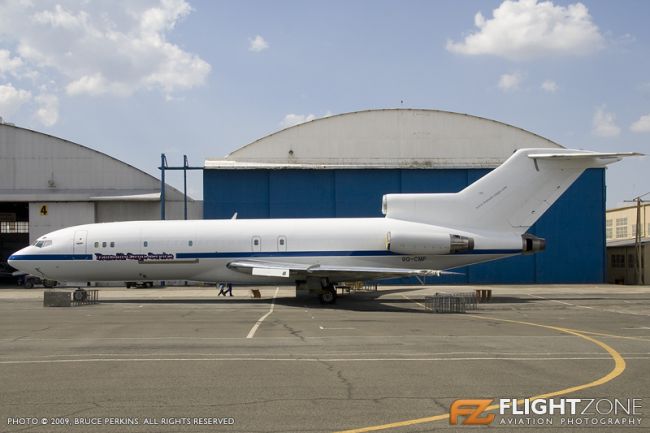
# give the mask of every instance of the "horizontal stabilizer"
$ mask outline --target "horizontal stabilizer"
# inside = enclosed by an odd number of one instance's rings
[[[573,159],[587,159],[589,158],[606,159],[614,158],[619,160],[625,157],[640,156],[645,156],[644,154],[635,152],[604,153],[596,152],[578,152],[574,153],[533,153],[528,155],[529,158],[534,159],[562,159],[566,160]]]

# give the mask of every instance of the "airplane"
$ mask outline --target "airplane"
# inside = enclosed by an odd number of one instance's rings
[[[54,231],[38,238],[35,243],[11,255],[7,263],[19,270],[51,280],[66,281],[111,281],[188,280],[206,282],[227,282],[244,285],[262,285],[295,284],[297,289],[315,292],[323,304],[334,304],[337,296],[335,286],[339,282],[409,277],[439,276],[455,268],[517,255],[536,253],[545,250],[546,240],[526,232],[587,168],[601,167],[639,153],[605,153],[568,149],[521,149],[516,151],[500,166],[457,193],[415,194],[387,194],[383,196],[382,209],[384,217],[372,218],[247,219],[114,222],[81,225]]]

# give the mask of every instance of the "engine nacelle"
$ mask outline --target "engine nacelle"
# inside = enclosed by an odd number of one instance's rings
[[[523,254],[533,254],[537,252],[545,250],[546,243],[545,239],[537,237],[530,234],[526,233],[522,235],[522,244],[523,242],[522,248]]]
[[[403,254],[441,255],[458,253],[466,251],[470,251],[474,249],[474,239],[460,235],[440,233],[412,232],[407,233],[393,232],[387,233],[387,249],[392,252]]]

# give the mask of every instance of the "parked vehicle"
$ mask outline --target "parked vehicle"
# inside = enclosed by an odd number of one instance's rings
[[[140,281],[136,282],[125,282],[126,288],[136,287],[139,288],[150,288],[154,285],[153,281]]]
[[[24,287],[28,289],[41,285],[46,288],[52,288],[58,285],[58,281],[43,279],[39,277],[21,272],[17,271],[19,272],[14,272],[14,275],[17,279],[17,284]]]
[[[18,278],[13,273],[19,272],[9,265],[5,263],[0,263],[0,283],[5,284],[16,284]]]

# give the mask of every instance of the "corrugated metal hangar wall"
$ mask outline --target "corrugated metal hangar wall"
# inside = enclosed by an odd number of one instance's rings
[[[81,145],[59,138],[9,124],[0,124],[0,263],[4,262],[11,253],[32,243],[40,236],[60,228],[89,223],[132,220],[156,220],[160,218],[160,181],[152,176],[110,156]],[[180,219],[183,215],[183,195],[177,190],[167,185],[166,190],[167,200],[166,207],[169,217]],[[202,214],[202,203],[191,200],[189,206],[191,217],[200,218]]]
[[[236,211],[239,218],[380,217],[382,196],[387,193],[457,192],[489,172],[519,147],[562,147],[541,137],[511,126],[475,117],[431,110],[379,110],[335,116],[284,130],[238,150],[221,160],[207,160],[204,175],[204,218],[230,218]],[[605,169],[591,169],[584,173],[578,180],[528,232],[547,239],[547,251],[529,256],[521,256],[459,269],[462,275],[435,278],[431,283],[599,283],[605,281]],[[349,141],[340,152],[330,154],[332,135],[328,130],[341,134],[338,140]],[[425,136],[432,142],[429,146],[414,145],[408,137]],[[374,146],[373,152],[362,151],[358,157],[353,154],[357,143]],[[374,123],[393,124],[390,131],[382,131],[378,137]],[[443,136],[443,144],[436,142],[437,136]],[[321,124],[316,132],[311,124]],[[389,143],[402,143],[397,148]],[[325,143],[319,142],[325,134]]]

